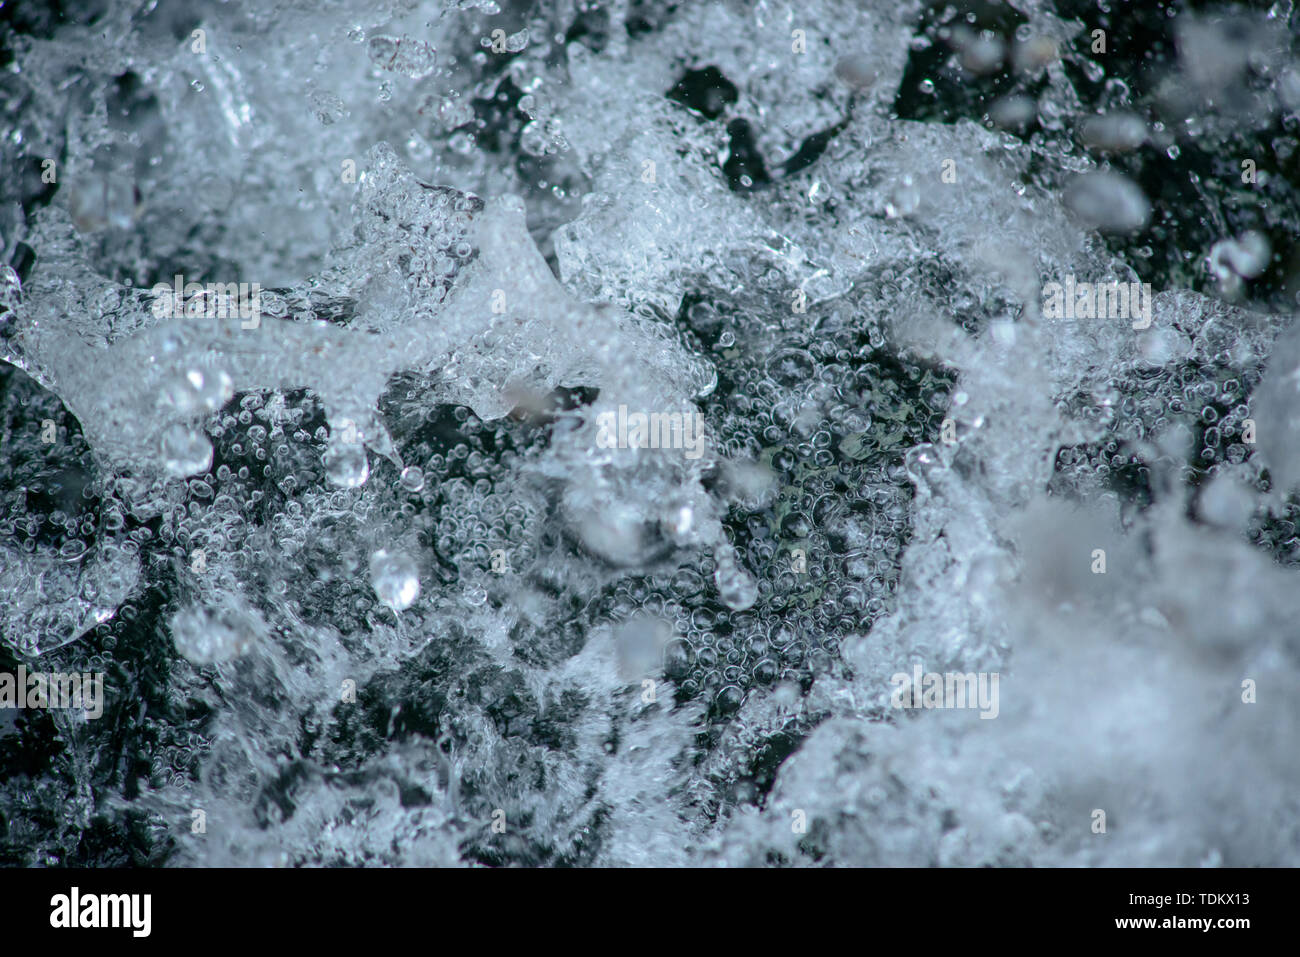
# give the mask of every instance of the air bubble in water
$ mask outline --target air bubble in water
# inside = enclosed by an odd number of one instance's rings
[[[401,473],[399,479],[402,488],[411,493],[418,493],[424,488],[425,482],[424,476],[422,470],[415,466],[406,466]]]

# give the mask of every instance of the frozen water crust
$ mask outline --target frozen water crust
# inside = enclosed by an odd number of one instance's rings
[[[52,712],[76,790],[46,781],[6,785],[6,815],[61,800],[72,808],[58,834],[10,826],[32,860],[79,859],[83,831],[143,813],[149,834],[136,856],[169,864],[1048,865],[1296,864],[1300,859],[1295,566],[1262,547],[1262,527],[1288,522],[1300,472],[1293,317],[1174,287],[1155,289],[1151,324],[1051,317],[1040,306],[1045,281],[1136,282],[1137,272],[1087,228],[1143,212],[1087,151],[1060,152],[972,122],[923,122],[890,115],[922,17],[916,5],[756,3],[537,8],[529,16],[454,3],[205,12],[166,23],[111,12],[109,62],[86,61],[104,27],[66,27],[21,49],[22,81],[41,104],[25,132],[32,155],[65,155],[60,192],[31,218],[7,212],[1,244],[35,251],[29,275],[10,274],[0,336],[16,404],[5,456],[45,456],[24,488],[82,475],[91,493],[58,530],[0,542],[3,645],[16,660],[109,670],[109,706],[99,724]],[[261,282],[259,320],[159,316],[148,288],[176,270],[200,281]],[[895,708],[894,675],[924,672],[998,674],[998,711]],[[705,417],[705,452],[606,446],[597,423],[620,409]],[[729,80],[749,133],[666,97],[685,71],[712,66]],[[1015,5],[1033,34],[1066,48],[1083,26],[1030,2]],[[1045,65],[1045,126],[1081,108],[1060,61]],[[128,784],[104,770],[114,726],[148,767]],[[518,114],[518,147],[487,145],[514,130],[491,111],[506,100]],[[1210,427],[1226,452],[1189,479]],[[75,69],[86,103],[63,104],[56,78]],[[743,165],[748,184],[727,172],[748,141],[767,166]],[[510,35],[509,63],[493,67],[492,28]],[[795,170],[798,153],[825,130],[824,153]],[[47,413],[64,436],[50,448],[36,436]],[[1142,473],[1140,496],[1112,480],[1129,467]]]

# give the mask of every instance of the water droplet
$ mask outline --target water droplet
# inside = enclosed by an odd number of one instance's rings
[[[416,40],[411,37],[375,36],[370,39],[368,45],[369,58],[378,68],[417,79],[421,79],[433,73],[437,65],[437,52],[430,43]]]
[[[178,612],[170,621],[173,640],[177,651],[194,664],[206,665],[228,661],[246,654],[253,646],[256,635],[263,626],[256,614],[245,609],[229,608],[189,607]]]
[[[750,608],[757,599],[757,586],[755,580],[742,568],[737,565],[733,553],[727,549],[718,556],[715,580],[721,602],[733,610],[740,611]]]
[[[401,611],[409,607],[418,595],[420,590],[417,565],[410,557],[402,553],[392,553],[382,549],[375,552],[370,558],[370,575],[372,587],[381,602],[396,611]]]
[[[225,371],[192,367],[165,380],[162,391],[164,400],[183,414],[189,415],[201,411],[217,411],[234,395],[233,381]]]
[[[364,445],[357,443],[340,443],[330,447],[324,454],[322,458],[328,480],[333,485],[344,488],[355,488],[365,484],[369,474],[368,461]]]
[[[160,448],[167,471],[176,476],[183,477],[205,472],[211,466],[213,453],[212,444],[206,436],[199,432],[180,424],[174,424],[165,431],[161,439]]]
[[[672,507],[662,520],[662,528],[675,542],[684,543],[689,539],[695,524],[695,517],[693,508],[689,505],[684,503]]]
[[[915,212],[920,204],[921,196],[910,175],[905,175],[893,191],[886,205],[886,215],[890,218],[896,218],[909,215]]]
[[[1090,228],[1113,233],[1130,233],[1145,227],[1150,217],[1151,205],[1141,188],[1128,177],[1109,171],[1097,171],[1077,177],[1066,189],[1065,202]]]

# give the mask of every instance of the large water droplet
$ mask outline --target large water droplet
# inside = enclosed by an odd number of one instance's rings
[[[171,620],[172,637],[177,651],[192,663],[202,666],[233,660],[247,653],[253,646],[258,623],[254,617],[238,613],[234,610],[203,607],[188,607],[177,613]]]
[[[202,433],[180,424],[174,424],[164,432],[160,445],[164,465],[168,472],[178,477],[183,477],[206,472],[212,464],[213,448],[209,439]]]
[[[368,460],[363,445],[356,443],[340,443],[329,448],[323,455],[323,461],[328,479],[332,485],[347,488],[355,488],[364,484],[369,474]]]
[[[186,416],[201,411],[211,412],[220,409],[233,395],[233,380],[224,370],[192,367],[170,377],[163,384],[162,390],[163,400]]]
[[[1151,215],[1151,203],[1137,184],[1127,177],[1110,171],[1097,171],[1082,175],[1071,182],[1065,193],[1065,202],[1088,227],[1111,233],[1132,233],[1145,227]]]
[[[750,608],[756,600],[758,592],[757,585],[753,577],[736,563],[733,549],[721,549],[717,557],[717,567],[715,573],[715,583],[718,589],[720,600],[730,609],[740,611]]]
[[[401,611],[409,607],[418,595],[420,589],[417,565],[409,556],[380,549],[373,554],[370,561],[370,575],[372,585],[380,601],[395,611]]]

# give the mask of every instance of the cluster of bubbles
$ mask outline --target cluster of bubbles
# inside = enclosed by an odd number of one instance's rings
[[[943,370],[915,360],[902,361],[873,341],[867,316],[813,316],[838,331],[814,337],[796,331],[773,338],[760,328],[769,313],[760,301],[722,296],[704,286],[686,299],[677,319],[699,349],[715,356],[725,384],[704,406],[731,461],[755,463],[750,469],[724,466],[712,480],[713,492],[729,505],[724,525],[729,551],[717,557],[614,585],[601,605],[602,612],[619,619],[671,610],[677,636],[667,649],[665,668],[685,700],[703,695],[713,716],[725,717],[739,710],[748,695],[786,683],[806,690],[816,676],[832,670],[844,638],[863,633],[892,606],[902,552],[908,542],[911,486],[903,466],[906,449],[936,437],[952,381]],[[752,593],[737,601],[721,584],[730,564],[750,571]]]

